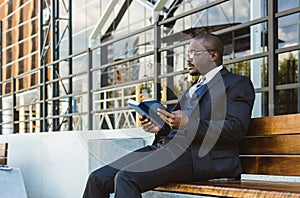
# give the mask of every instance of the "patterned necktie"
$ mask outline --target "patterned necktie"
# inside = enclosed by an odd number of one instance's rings
[[[200,85],[203,85],[206,79],[205,76],[200,76],[196,84],[193,85],[189,90],[189,96],[192,97],[196,90],[200,87],[202,86]]]

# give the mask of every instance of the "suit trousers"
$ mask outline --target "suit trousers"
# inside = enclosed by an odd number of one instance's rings
[[[110,193],[115,193],[115,198],[137,198],[141,197],[141,193],[171,182],[189,182],[194,181],[193,165],[192,160],[191,149],[182,147],[180,144],[165,144],[163,140],[154,145],[147,146],[130,153],[111,163],[92,172],[89,177],[86,186],[83,197],[86,198],[108,198]]]

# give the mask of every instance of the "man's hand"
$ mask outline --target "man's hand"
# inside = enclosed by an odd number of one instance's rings
[[[142,128],[147,132],[154,133],[156,133],[161,129],[153,123],[148,119],[143,116],[139,118],[141,119],[140,120]]]
[[[188,125],[189,119],[187,115],[182,111],[180,110],[174,111],[171,113],[168,112],[164,110],[160,109],[158,109],[158,113],[163,120],[172,128],[179,129],[186,129]]]

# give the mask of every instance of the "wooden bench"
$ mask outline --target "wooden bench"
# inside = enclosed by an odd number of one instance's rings
[[[6,143],[0,143],[0,165],[7,165],[7,158],[8,144]]]
[[[158,191],[173,192],[200,195],[205,195],[225,197],[268,197],[272,198],[277,197],[300,197],[300,177],[291,177],[289,178],[297,178],[297,182],[286,180],[286,177],[275,177],[278,176],[300,176],[300,114],[293,114],[291,115],[275,116],[252,119],[247,135],[243,140],[240,149],[240,155],[243,167],[243,175],[241,180],[224,181],[209,181],[190,183],[173,183],[154,189]],[[259,175],[256,177],[261,177],[261,175],[267,175],[267,177],[272,179],[263,179],[258,181],[251,178],[254,174]],[[249,180],[249,176],[247,180],[247,174],[251,174]]]

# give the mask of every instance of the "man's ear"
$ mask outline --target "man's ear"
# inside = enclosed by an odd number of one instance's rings
[[[209,52],[210,54],[211,60],[215,62],[217,61],[220,55],[221,54],[217,51],[213,51]]]

